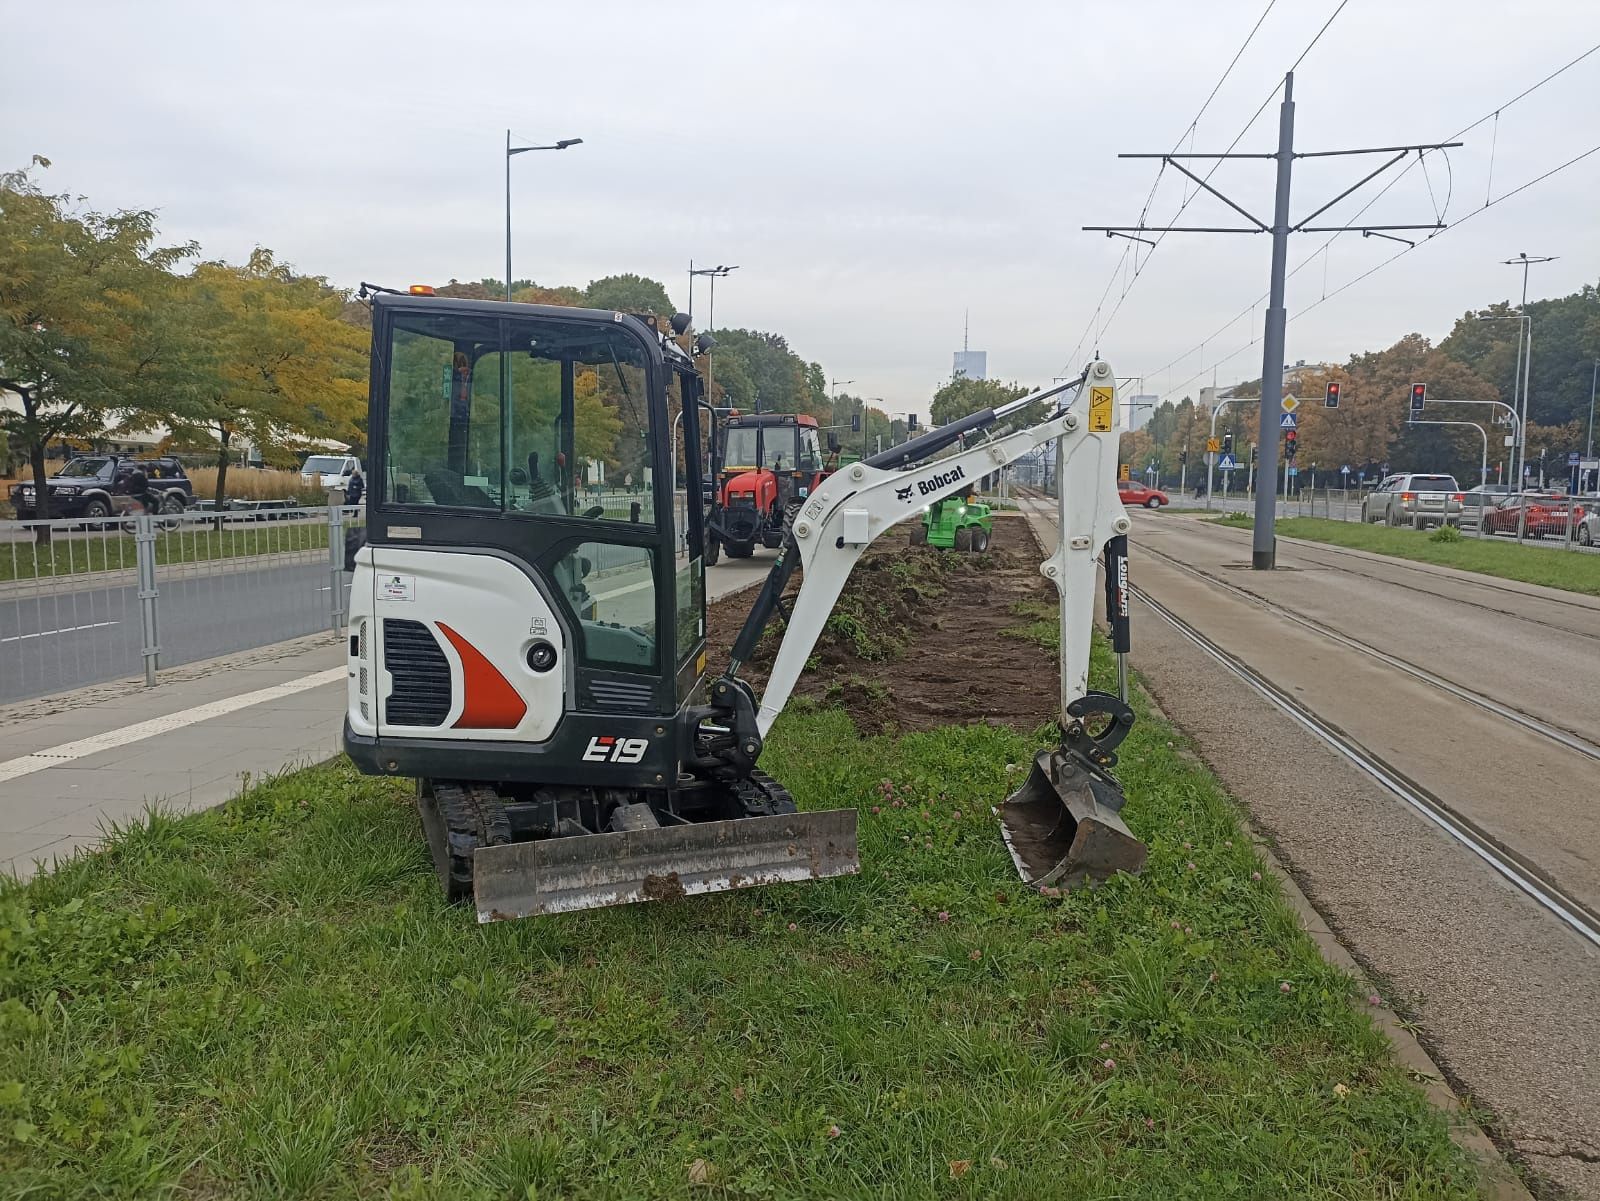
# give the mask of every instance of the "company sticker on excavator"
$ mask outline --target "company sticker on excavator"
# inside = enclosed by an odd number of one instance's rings
[[[1114,419],[1114,389],[1110,387],[1090,387],[1089,432],[1109,432],[1113,429]]]

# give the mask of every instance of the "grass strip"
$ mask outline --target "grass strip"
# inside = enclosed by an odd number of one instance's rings
[[[1539,585],[1591,595],[1600,595],[1600,555],[1537,545],[1520,545],[1502,538],[1464,534],[1459,541],[1434,540],[1431,532],[1310,517],[1279,518],[1275,527],[1277,534]],[[1229,514],[1209,521],[1235,528],[1253,528],[1253,520],[1246,514]]]
[[[157,565],[175,565],[327,548],[327,524],[321,521],[258,522],[241,528],[184,522],[178,529],[158,531],[155,544]],[[84,575],[137,568],[134,535],[120,533],[58,534],[50,544],[40,546],[30,539],[0,543],[0,581]]]
[[[1032,750],[1048,738],[980,725],[863,740],[843,712],[801,705],[782,720],[762,761],[809,808],[859,808],[863,873],[853,878],[484,927],[441,901],[404,782],[361,778],[344,762],[273,779],[218,811],[149,820],[116,833],[106,850],[25,885],[0,885],[0,1195],[48,1198],[166,1196],[464,1198],[609,1197],[1226,1197],[1450,1198],[1475,1196],[1476,1175],[1351,998],[1351,981],[1322,961],[1244,836],[1234,804],[1174,731],[1146,712],[1122,753],[1130,823],[1152,846],[1145,875],[1057,898],[1025,892],[1015,879],[987,808],[1018,784]],[[1049,642],[1054,615],[1028,609],[1012,635]]]

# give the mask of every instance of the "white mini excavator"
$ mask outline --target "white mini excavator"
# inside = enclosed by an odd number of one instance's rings
[[[1060,541],[1042,569],[1061,595],[1061,744],[1037,757],[1024,786],[998,806],[1002,835],[1022,878],[1038,888],[1141,869],[1146,851],[1122,821],[1115,751],[1134,721],[1125,698],[1087,689],[1097,562],[1103,555],[1114,650],[1127,651],[1126,515],[1117,497],[1117,388],[1109,365],[1095,361],[1076,379],[946,425],[801,487],[799,506],[721,677],[706,680],[705,521],[699,413],[710,412],[694,360],[713,344],[678,314],[669,326],[623,313],[404,294],[362,285],[373,301],[367,525],[352,545],[346,750],[363,773],[417,778],[422,825],[444,888],[452,900],[473,896],[482,922],[858,872],[855,809],[799,812],[787,791],[758,768],[763,742],[783,708],[857,558],[883,532],[1037,448],[1055,445]],[[774,615],[787,624],[760,700],[738,674]],[[674,427],[682,426],[682,470],[674,462]],[[802,584],[786,606],[784,592],[797,566]]]

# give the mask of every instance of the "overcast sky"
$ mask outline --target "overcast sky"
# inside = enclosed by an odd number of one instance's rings
[[[532,142],[582,136],[584,146],[514,160],[515,275],[564,284],[632,270],[661,279],[683,307],[688,260],[740,266],[717,290],[717,323],[775,330],[854,391],[921,413],[961,344],[963,310],[995,376],[1039,383],[1084,360],[1124,286],[1114,282],[1098,323],[1091,319],[1128,245],[1078,227],[1136,221],[1158,164],[1116,160],[1118,151],[1171,151],[1261,13],[1267,0],[969,3],[922,0],[699,3],[471,3],[86,3],[9,5],[0,167],[48,156],[47,188],[84,194],[98,207],[156,207],[168,240],[199,240],[207,257],[241,260],[257,243],[346,287],[503,275],[505,128]],[[1296,148],[1311,150],[1443,140],[1600,40],[1600,4],[1585,0],[1351,0],[1296,72]],[[1467,307],[1517,295],[1522,272],[1497,263],[1522,251],[1561,258],[1533,271],[1530,296],[1564,294],[1600,277],[1600,153],[1447,232],[1297,320],[1293,315],[1403,246],[1347,234],[1290,281],[1288,357],[1318,362],[1389,344],[1411,330],[1437,339]],[[1119,373],[1175,398],[1211,382],[1213,365],[1260,334],[1259,309],[1198,349],[1199,342],[1265,292],[1270,248],[1265,236],[1172,234],[1156,251],[1097,344]],[[1396,222],[1451,221],[1600,141],[1600,52],[1466,136],[1467,146],[1408,174],[1363,219]],[[1197,127],[1196,150],[1223,150],[1338,5],[1338,0],[1278,0]],[[1303,217],[1382,160],[1345,158],[1297,164],[1294,211]],[[1271,163],[1227,163],[1213,181],[1258,215],[1271,218]],[[1152,225],[1170,221],[1184,197],[1183,179],[1168,169],[1148,213]],[[1215,367],[1219,382],[1260,376],[1259,343]],[[1238,216],[1204,195],[1183,213],[1188,224],[1235,225]],[[1238,149],[1275,147],[1276,104],[1269,105]],[[1325,238],[1297,235],[1290,266],[1313,254]],[[1318,222],[1353,217],[1372,187]]]

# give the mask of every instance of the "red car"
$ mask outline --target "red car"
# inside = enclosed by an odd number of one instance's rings
[[[1484,514],[1485,527],[1488,532],[1515,535],[1523,522],[1526,535],[1535,538],[1547,536],[1566,537],[1569,518],[1569,505],[1567,496],[1536,493],[1510,495],[1496,508]],[[1581,521],[1585,511],[1584,504],[1570,505],[1571,521]],[[1526,518],[1519,516],[1525,510]]]
[[[1130,480],[1123,480],[1118,483],[1119,498],[1125,506],[1141,506],[1154,509],[1171,504],[1169,497],[1165,492],[1145,486]]]

